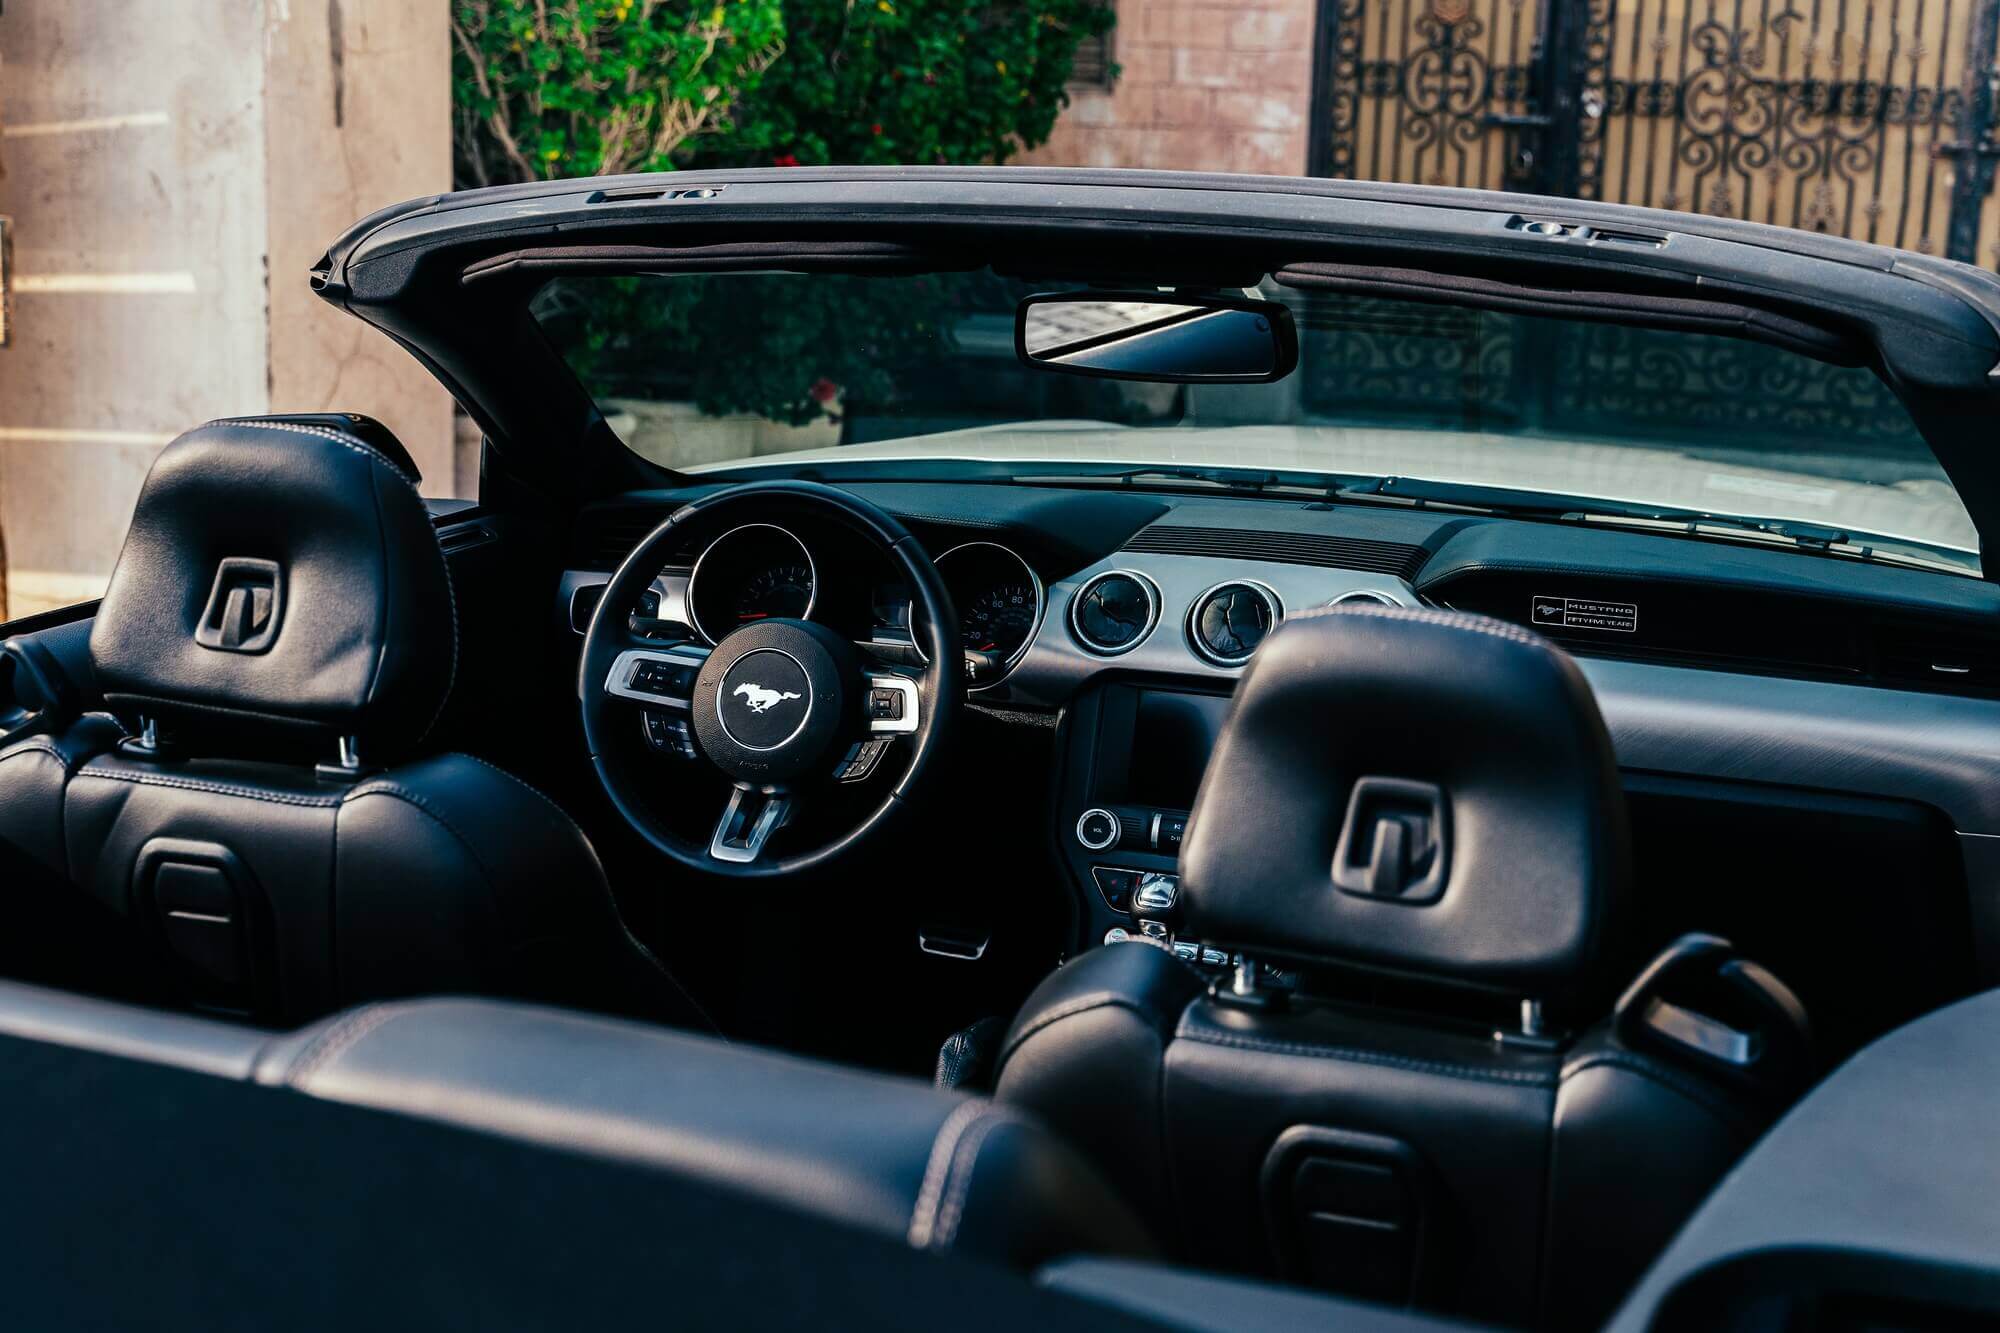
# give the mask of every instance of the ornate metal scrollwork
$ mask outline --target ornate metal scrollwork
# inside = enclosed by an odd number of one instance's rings
[[[1318,111],[1330,120],[1315,169],[1331,175],[1534,190],[1772,221],[1973,259],[1972,240],[1986,207],[2000,154],[1996,86],[2000,0],[1895,0],[1838,6],[1779,0],[1759,10],[1707,0],[1322,0],[1321,22],[1335,25]]]

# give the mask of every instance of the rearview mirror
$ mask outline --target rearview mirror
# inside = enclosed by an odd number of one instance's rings
[[[1298,353],[1296,332],[1289,310],[1281,303],[1183,294],[1086,292],[1041,294],[1024,299],[1017,310],[1015,348],[1022,363],[1046,370],[1126,380],[1198,383],[1262,383],[1280,379],[1295,369]]]

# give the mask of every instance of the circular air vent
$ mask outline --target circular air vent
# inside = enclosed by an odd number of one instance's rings
[[[1159,618],[1160,599],[1156,587],[1142,575],[1126,571],[1111,571],[1090,578],[1070,601],[1069,618],[1072,634],[1083,647],[1100,656],[1116,656],[1137,647],[1149,634]]]
[[[1386,593],[1368,589],[1358,589],[1346,593],[1329,601],[1326,605],[1330,607],[1346,604],[1365,603],[1394,607],[1399,607],[1403,605],[1400,601]]]
[[[1189,641],[1199,656],[1213,664],[1226,667],[1243,666],[1282,618],[1282,608],[1275,593],[1264,585],[1241,581],[1222,584],[1208,590],[1195,601],[1190,613],[1188,627]]]

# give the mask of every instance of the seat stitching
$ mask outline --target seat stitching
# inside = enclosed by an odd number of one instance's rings
[[[1325,1047],[1203,1032],[1190,1029],[1185,1022],[1176,1034],[1178,1038],[1207,1044],[1269,1053],[1328,1059],[1402,1069],[1463,1079],[1519,1086],[1553,1086],[1556,1081],[1554,1074],[1529,1071],[1488,1070],[1342,1047]]]
[[[308,425],[280,423],[246,418],[223,418],[208,424],[296,433],[330,440],[360,455],[398,480],[416,498],[428,521],[429,511],[417,486],[406,474],[373,449],[330,429]],[[446,687],[429,722],[417,738],[417,745],[428,737],[443,715],[455,687],[460,648],[460,635],[455,593],[449,565],[431,524],[431,546],[437,553],[443,573],[452,630],[452,654]]]
[[[1006,1063],[1028,1039],[1060,1020],[1081,1014],[1097,1008],[1112,1007],[1126,1009],[1146,1023],[1149,1029],[1153,1026],[1151,1016],[1141,1007],[1125,997],[1113,992],[1106,991],[1088,994],[1066,1002],[1037,1016],[1035,1020],[1021,1030],[1004,1048],[996,1065],[996,1069]]]
[[[470,860],[479,868],[491,891],[498,896],[496,879],[478,855],[475,844],[441,814],[427,798],[388,779],[378,779],[351,790],[339,801],[342,806],[367,796],[378,795],[401,800],[419,810],[434,821],[464,847]]]
[[[393,1004],[375,1004],[353,1012],[325,1031],[308,1046],[285,1072],[285,1084],[296,1089],[338,1055],[351,1048],[359,1041],[401,1011],[404,1006]]]
[[[92,778],[133,784],[203,792],[271,803],[314,808],[328,808],[340,803],[340,796],[314,797],[263,792],[251,788],[200,780],[92,769],[86,767],[74,773],[77,778]]]
[[[55,757],[63,764],[66,774],[71,768],[71,758],[53,744],[41,739],[28,739],[0,749],[0,761],[30,753],[39,752]]]
[[[1013,1118],[986,1107],[974,1126],[964,1135],[952,1156],[950,1175],[952,1183],[940,1212],[935,1236],[936,1248],[948,1251],[954,1242],[973,1180],[980,1148],[995,1127],[1015,1122]]]
[[[567,824],[574,822],[565,810],[552,798],[525,780],[505,769],[479,756],[462,752],[454,752],[506,779],[529,793]]]
[[[940,1125],[935,1133],[925,1172],[913,1209],[907,1235],[908,1244],[917,1249],[928,1249],[937,1223],[937,1212],[956,1147],[968,1124],[984,1113],[983,1103],[969,1099],[956,1108]]]

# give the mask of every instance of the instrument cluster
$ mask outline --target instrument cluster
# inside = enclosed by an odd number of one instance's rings
[[[695,558],[684,589],[687,621],[710,646],[743,626],[774,618],[809,619],[826,623],[879,655],[925,660],[909,589],[886,568],[850,573],[844,555],[778,524],[760,522],[735,527],[708,544]],[[975,688],[996,683],[1022,659],[1041,624],[1046,598],[1042,577],[1018,552],[997,543],[977,540],[947,549],[935,562],[957,612],[969,683]]]

